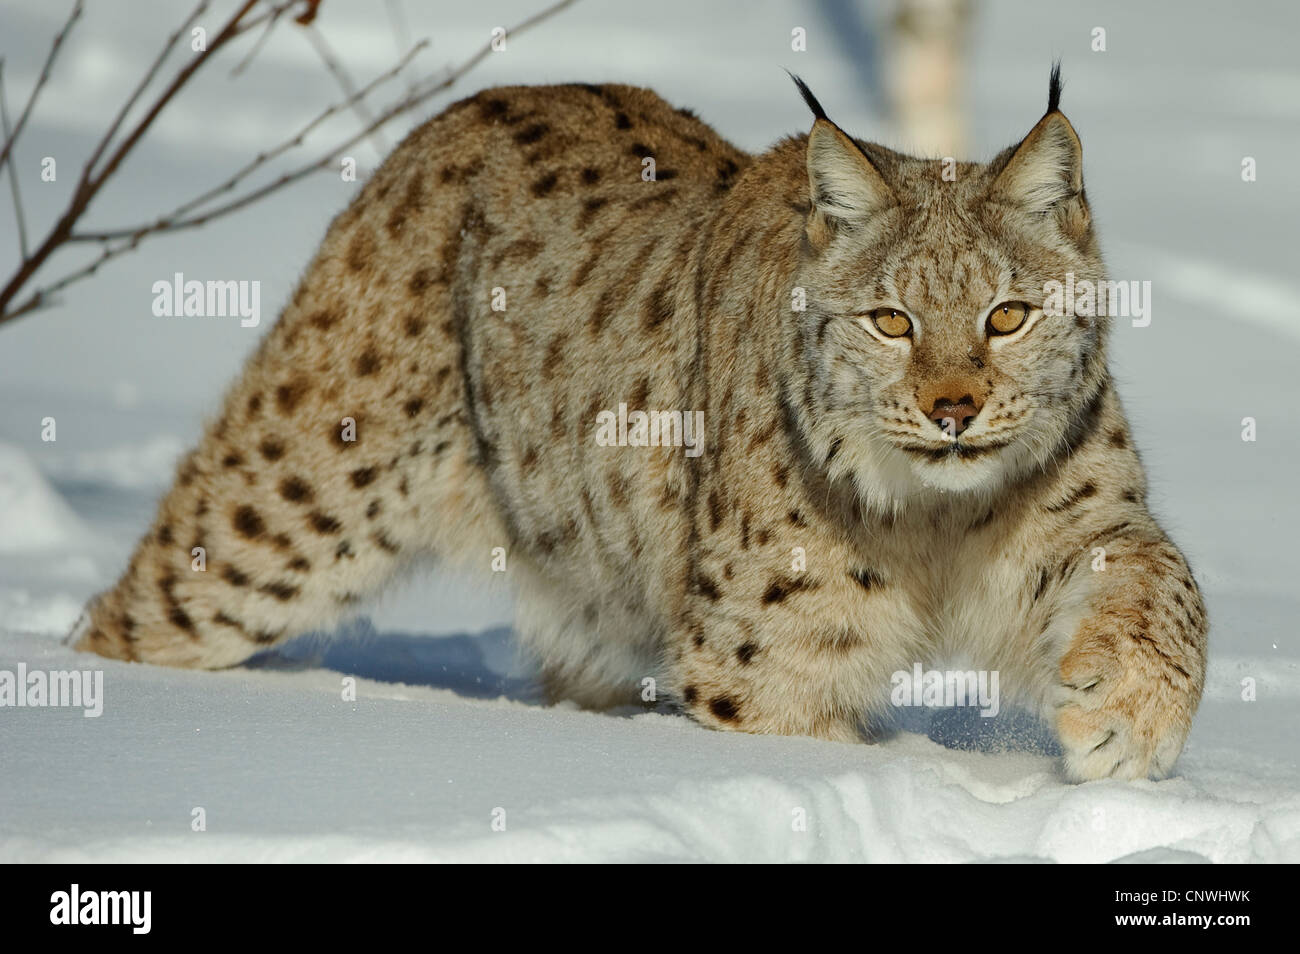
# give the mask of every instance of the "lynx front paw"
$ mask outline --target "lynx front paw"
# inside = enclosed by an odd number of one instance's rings
[[[1105,651],[1067,653],[1061,662],[1062,700],[1057,706],[1056,728],[1064,756],[1065,773],[1073,782],[1112,777],[1126,779],[1163,777],[1169,773],[1182,748],[1189,730],[1197,694],[1187,673],[1178,671],[1162,658],[1149,659],[1135,653],[1123,658]]]

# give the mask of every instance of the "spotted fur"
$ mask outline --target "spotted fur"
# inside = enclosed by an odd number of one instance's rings
[[[1000,672],[1002,687],[1056,725],[1071,778],[1167,774],[1180,750],[1204,682],[1206,612],[1185,561],[1146,510],[1144,476],[1106,366],[1107,319],[1038,317],[1023,334],[990,339],[981,319],[1000,300],[1042,303],[1046,280],[1105,274],[1082,185],[1080,140],[1061,112],[1055,79],[1048,112],[1023,141],[986,164],[942,165],[847,137],[816,103],[813,130],[754,156],[732,147],[701,121],[643,89],[594,85],[492,89],[457,103],[410,135],[337,218],[292,298],[191,454],[117,585],[94,601],[76,635],[79,647],[116,658],[191,667],[227,667],[290,636],[331,626],[418,557],[433,556],[487,573],[493,547],[503,547],[518,596],[522,642],[540,659],[550,693],[596,707],[636,699],[647,676],[697,720],[715,728],[852,741],[887,704],[891,672],[949,659]],[[705,412],[704,452],[596,445],[596,415],[619,406]],[[903,309],[915,322],[911,339],[885,341],[863,318],[882,305]],[[957,440],[930,420],[932,408],[965,400],[981,409]],[[206,571],[192,569],[192,547],[206,548]]]

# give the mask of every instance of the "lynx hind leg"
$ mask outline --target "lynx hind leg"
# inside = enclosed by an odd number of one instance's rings
[[[521,649],[539,665],[546,703],[573,702],[586,709],[603,710],[626,705],[643,705],[646,678],[658,679],[661,669],[659,642],[643,614],[638,615],[591,594],[589,586],[554,581],[517,559],[510,574],[516,585],[517,616],[516,629]]]
[[[223,412],[180,468],[149,533],[141,540],[121,581],[93,601],[71,639],[77,647],[111,657],[177,666],[213,668],[233,665],[287,637],[329,627],[385,583],[410,558],[422,554],[456,557],[465,553],[474,537],[503,538],[485,507],[491,498],[473,461],[473,442],[463,414],[459,343],[454,337],[445,287],[408,280],[394,245],[379,243],[381,232],[349,211],[335,226],[298,293],[228,396]]]

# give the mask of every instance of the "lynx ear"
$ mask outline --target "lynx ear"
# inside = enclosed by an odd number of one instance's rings
[[[816,209],[835,218],[851,220],[864,218],[895,203],[894,193],[868,158],[851,139],[829,120],[818,118],[808,138],[807,159],[811,202]]]
[[[1017,146],[994,182],[993,194],[1000,199],[1035,212],[1047,212],[1059,203],[1078,194],[1082,189],[1082,145],[1068,120],[1059,111],[1045,115],[1024,140]]]
[[[894,203],[896,199],[892,191],[870,160],[850,137],[827,117],[823,108],[806,84],[799,77],[789,74],[816,118],[808,139],[806,157],[811,201],[815,210],[834,218],[850,220],[863,218]]]
[[[1080,194],[1082,190],[1082,147],[1078,136],[1066,117],[1059,110],[1060,90],[1059,63],[1052,71],[1047,112],[1028,135],[1011,151],[992,187],[992,193],[996,198],[1034,212],[1047,212],[1064,201]]]

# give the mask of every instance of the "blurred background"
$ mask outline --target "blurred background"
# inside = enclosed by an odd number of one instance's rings
[[[483,87],[508,83],[619,82],[651,86],[676,105],[689,106],[741,148],[760,151],[784,135],[807,131],[810,117],[783,69],[802,74],[835,120],[856,136],[926,153],[984,160],[1024,135],[1045,110],[1049,65],[1059,57],[1065,79],[1063,108],[1083,138],[1087,190],[1113,278],[1153,282],[1152,323],[1143,329],[1118,321],[1112,347],[1117,376],[1151,473],[1154,505],[1210,590],[1212,617],[1242,655],[1293,653],[1297,451],[1291,437],[1300,344],[1300,277],[1295,266],[1300,202],[1295,163],[1300,151],[1300,65],[1294,50],[1300,7],[1284,1],[1229,5],[1213,2],[1046,4],[1038,2],[660,2],[636,4],[579,0],[491,53],[447,91],[344,153],[356,158],[361,181],[412,125]],[[60,295],[56,305],[0,326],[0,507],[0,624],[39,631],[71,623],[81,599],[116,576],[181,454],[285,301],[328,224],[360,185],[342,180],[336,164],[240,212],[195,230],[156,237]],[[96,199],[84,224],[90,230],[143,223],[224,179],[254,155],[287,137],[342,94],[305,28],[280,23],[237,76],[230,73],[257,41],[245,36],[187,85]],[[190,4],[155,0],[101,0],[90,5],[69,40],[13,155],[33,245],[66,204],[86,155]],[[515,25],[546,7],[532,0],[449,2],[323,0],[313,27],[357,86],[386,71],[419,38],[431,41],[407,75],[425,80],[472,55],[497,28]],[[481,632],[510,619],[508,596],[423,575],[375,611],[375,627],[432,633]],[[19,113],[70,3],[2,1],[0,35],[9,121]],[[260,280],[263,319],[256,329],[229,319],[162,319],[152,316],[152,284],[179,272],[191,278]],[[8,180],[0,190],[0,272],[10,274],[20,258]],[[358,116],[345,109],[298,150],[311,158],[358,127]],[[39,516],[27,470],[35,469],[67,506],[61,517]],[[38,278],[55,279],[94,253],[85,247],[58,252]],[[213,30],[236,6],[216,2],[200,22]],[[297,164],[292,154],[251,181],[258,184]],[[40,162],[56,158],[57,181],[40,181]],[[45,417],[57,419],[57,442],[39,439]],[[1259,441],[1240,439],[1245,417],[1257,419]],[[1245,157],[1256,160],[1257,181],[1242,181]],[[184,43],[167,67],[172,72],[191,54]],[[69,561],[66,548],[75,539],[81,558]]]

